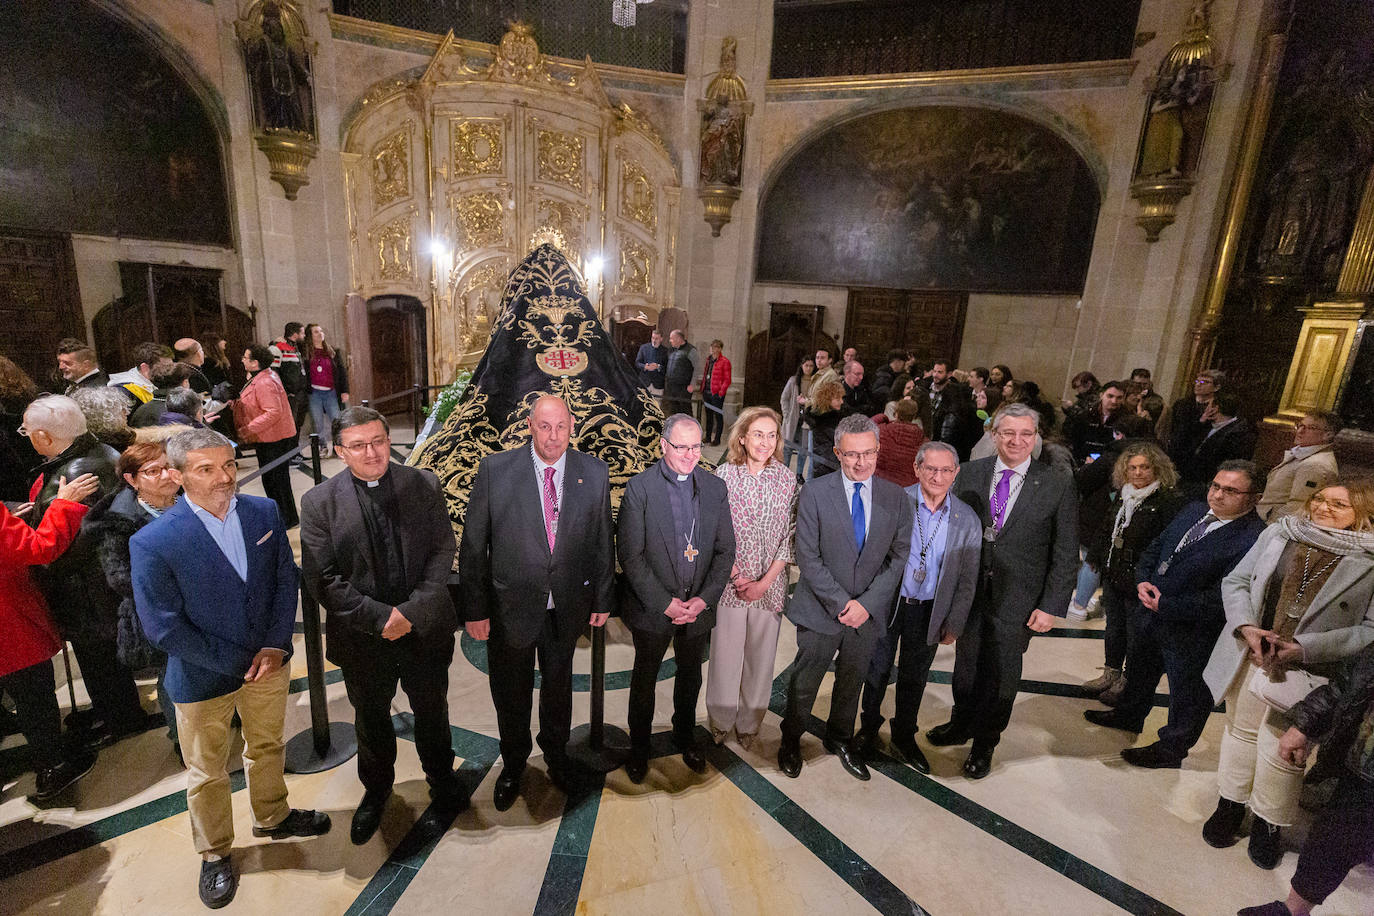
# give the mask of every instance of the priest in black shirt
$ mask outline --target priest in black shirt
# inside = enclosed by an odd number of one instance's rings
[[[354,713],[358,744],[358,771],[365,793],[352,821],[351,840],[362,845],[375,833],[393,786],[396,745],[390,710],[399,681],[412,707],[417,750],[438,811],[451,817],[467,806],[468,796],[455,775],[447,701],[448,669],[453,657],[457,617],[446,586],[457,547],[439,482],[433,473],[390,462],[389,428],[383,416],[368,407],[346,409],[333,424],[333,443],[349,469],[304,494],[301,505],[302,563],[306,585],[326,611],[327,658],[340,667]]]

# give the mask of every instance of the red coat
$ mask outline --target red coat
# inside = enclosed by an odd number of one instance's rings
[[[879,477],[905,487],[911,486],[917,482],[914,467],[915,454],[925,440],[925,436],[921,428],[915,424],[886,421],[886,416],[881,414],[874,418],[879,424],[880,446],[875,474]]]
[[[78,503],[58,499],[51,502],[36,530],[11,513],[0,502],[0,635],[0,677],[51,659],[61,648],[62,643],[43,597],[30,576],[30,567],[49,563],[66,551],[76,536],[88,507]]]
[[[297,433],[292,410],[282,383],[273,370],[262,370],[253,376],[232,405],[236,429],[244,440],[251,443],[272,443],[295,437]],[[327,438],[329,434],[326,430],[321,436]]]
[[[731,383],[732,378],[730,361],[722,355],[714,362],[709,382],[704,368],[700,382],[700,387],[703,394],[709,394],[724,397]]]

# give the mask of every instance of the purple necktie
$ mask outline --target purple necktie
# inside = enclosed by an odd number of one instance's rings
[[[1010,484],[1014,471],[1010,469],[1004,469],[997,484],[992,501],[994,527],[998,532],[1002,529],[1007,511],[1007,505],[1010,493]]]

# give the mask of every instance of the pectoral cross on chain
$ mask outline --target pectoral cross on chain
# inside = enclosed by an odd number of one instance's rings
[[[695,558],[700,552],[689,542],[683,553],[685,558],[687,558],[689,562],[694,562]]]

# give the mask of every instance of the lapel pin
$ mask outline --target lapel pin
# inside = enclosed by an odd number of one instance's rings
[[[583,482],[582,478],[578,478],[577,481],[578,484],[582,484]]]

